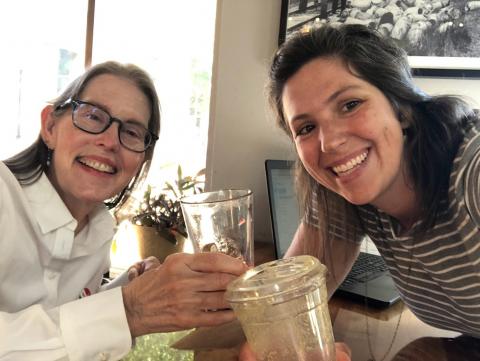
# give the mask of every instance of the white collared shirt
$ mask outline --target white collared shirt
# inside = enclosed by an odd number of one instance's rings
[[[110,246],[114,233],[114,221],[105,207],[99,206],[89,216],[89,222],[76,237],[74,233],[77,223],[45,175],[33,184],[22,187],[6,166],[0,161],[0,360],[116,360],[125,355],[131,347],[131,339],[125,314],[120,287],[99,293],[102,276],[110,267],[109,254]],[[83,298],[78,297],[90,293],[94,295]]]

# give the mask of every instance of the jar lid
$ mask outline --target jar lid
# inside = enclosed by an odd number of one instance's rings
[[[302,255],[269,262],[258,266],[248,271],[228,285],[225,297],[228,302],[233,303],[258,301],[267,302],[273,304],[281,302],[301,296],[325,284],[326,267],[322,264],[315,257]]]

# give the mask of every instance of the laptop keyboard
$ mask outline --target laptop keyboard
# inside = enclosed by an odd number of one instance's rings
[[[370,280],[375,278],[383,274],[388,269],[382,257],[378,255],[361,252],[358,257],[349,273],[343,283],[345,285],[356,283],[360,282],[363,283]]]

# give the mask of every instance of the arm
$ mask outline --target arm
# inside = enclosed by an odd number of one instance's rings
[[[99,285],[94,281],[91,286],[86,284],[90,276],[83,277],[81,281],[75,281],[59,272],[46,272],[39,260],[39,244],[42,235],[36,231],[31,214],[27,212],[32,206],[21,196],[23,192],[13,176],[7,172],[4,165],[0,162],[0,228],[2,232],[0,243],[2,251],[0,262],[0,361],[35,360],[98,360],[102,356],[118,359],[127,353],[131,346],[131,339],[123,305],[121,289],[113,290],[81,299],[77,299],[80,289],[76,285],[94,290]],[[94,265],[88,266],[92,274],[104,270],[110,244],[105,244],[102,249],[96,249]],[[80,257],[76,260],[86,260],[86,257]],[[59,300],[74,300],[67,303]],[[83,276],[86,272],[79,271]]]
[[[132,337],[155,332],[165,332],[202,326],[212,326],[233,320],[234,316],[223,296],[227,284],[249,268],[243,262],[223,254],[205,253],[196,255],[186,254],[178,254],[168,257],[162,265],[142,274],[122,288],[118,287],[53,308],[48,310],[37,304],[15,313],[0,312],[0,361],[30,359],[51,361],[56,360],[113,360],[120,359],[130,350]]]
[[[349,272],[360,251],[360,244],[350,241],[340,239],[336,239],[327,244],[321,238],[317,228],[302,222],[296,232],[291,245],[287,251],[285,257],[297,255],[306,254],[307,245],[314,244],[315,251],[311,255],[316,257],[326,266],[329,271],[327,281],[328,298],[330,298]]]
[[[123,305],[122,296],[119,288],[67,303],[48,310],[37,304],[15,313],[0,312],[0,360],[57,360],[90,360],[103,359],[108,360],[121,358],[128,352],[131,346],[131,340]]]

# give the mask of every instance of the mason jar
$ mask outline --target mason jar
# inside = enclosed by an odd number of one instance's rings
[[[313,257],[304,255],[278,260],[260,265],[248,271],[229,285],[226,292],[226,297],[240,322],[250,346],[256,355],[258,361],[271,361],[275,360],[290,361],[335,361],[334,341],[328,307],[326,284],[326,267]]]

